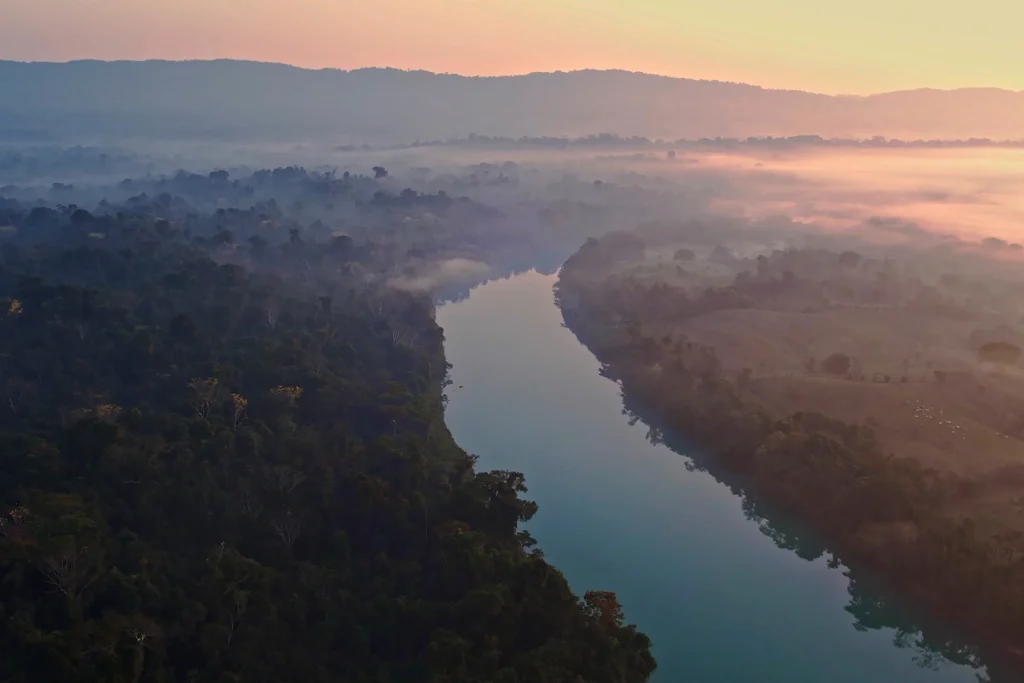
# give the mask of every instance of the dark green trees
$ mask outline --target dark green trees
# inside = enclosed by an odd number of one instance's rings
[[[329,281],[314,281],[305,263],[315,246],[304,240],[294,269],[280,257],[271,276],[209,259],[224,243],[195,241],[216,234],[216,221],[187,237],[181,226],[154,216],[22,214],[0,251],[0,679],[10,681],[204,681],[643,682],[654,668],[647,639],[607,608],[613,598],[579,600],[519,527],[536,511],[518,472],[474,472],[474,460],[456,447],[444,428],[441,391],[447,367],[429,299],[374,291],[342,272]],[[100,226],[105,238],[68,243],[82,222]],[[327,258],[353,258],[352,240],[323,247]],[[373,269],[372,249],[363,248],[363,268]],[[252,252],[270,259],[267,240]]]

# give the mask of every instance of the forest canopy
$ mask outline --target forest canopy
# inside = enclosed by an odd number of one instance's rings
[[[647,637],[626,623],[614,594],[595,590],[578,598],[520,525],[537,512],[519,472],[477,472],[474,458],[456,447],[444,424],[442,391],[449,370],[428,294],[388,287],[389,278],[422,261],[456,256],[431,237],[399,224],[374,236],[337,234],[308,214],[373,179],[312,176],[300,168],[260,172],[239,186],[224,172],[178,176],[159,193],[147,195],[148,182],[124,181],[133,198],[90,207],[0,200],[0,414],[0,678],[9,681],[351,681],[640,682],[655,669]],[[384,224],[394,203],[421,204],[444,216],[456,199],[376,194],[362,210]],[[211,198],[226,192],[254,196],[248,208],[211,208]]]

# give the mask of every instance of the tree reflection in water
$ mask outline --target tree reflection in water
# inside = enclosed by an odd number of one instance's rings
[[[742,500],[743,515],[755,524],[776,546],[812,563],[823,558],[828,568],[842,573],[848,580],[849,601],[844,609],[852,616],[852,628],[863,631],[893,630],[892,642],[895,647],[913,651],[912,660],[920,667],[938,671],[946,663],[971,667],[977,671],[978,680],[984,683],[1019,683],[1019,673],[1002,665],[997,658],[927,617],[890,592],[876,577],[861,569],[847,566],[820,535],[748,491],[742,476],[728,470],[711,454],[659,424],[644,407],[623,394],[623,413],[631,424],[642,424],[647,427],[646,438],[653,445],[663,445],[687,459],[686,469],[708,474]],[[610,372],[604,368],[601,374],[614,380]]]

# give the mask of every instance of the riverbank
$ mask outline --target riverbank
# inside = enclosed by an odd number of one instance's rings
[[[0,348],[7,408],[0,415],[0,651],[0,681],[233,680],[370,681],[506,681],[645,683],[655,668],[648,637],[626,621],[614,595],[600,590],[576,595],[522,527],[537,510],[518,471],[485,471],[452,440],[445,426],[443,392],[448,366],[433,303],[423,292],[396,286],[395,278],[466,270],[438,237],[435,260],[405,269],[389,243],[329,239],[292,220],[270,224],[258,211],[203,210],[203,189],[224,180],[216,174],[194,177],[200,199],[177,196],[102,206],[102,215],[0,199],[4,264],[0,277]],[[223,263],[248,230],[252,251]],[[300,169],[278,169],[286,176],[309,177]],[[281,187],[278,198],[294,197],[292,187]],[[84,235],[83,224],[104,231]]]
[[[616,306],[635,301],[639,291],[622,279],[608,278],[612,258],[603,258],[600,242],[592,241],[565,264],[556,289],[566,324],[603,364],[607,375],[620,382],[626,400],[643,407],[656,420],[708,447],[723,466],[742,477],[749,491],[804,521],[828,539],[837,559],[848,565],[869,568],[932,615],[987,645],[977,651],[984,659],[1018,659],[1024,637],[1024,603],[1016,588],[1024,576],[1020,548],[1013,537],[989,535],[971,521],[949,514],[962,496],[965,480],[922,467],[916,460],[891,455],[870,428],[804,410],[779,419],[748,398],[722,370],[714,349],[675,338],[648,336],[642,307],[632,306],[626,323]],[[631,253],[626,241],[614,247],[615,259]]]
[[[632,403],[624,406],[618,385],[601,376],[598,360],[565,326],[552,295],[555,276],[529,272],[480,285],[464,300],[440,307],[437,318],[445,333],[445,353],[453,366],[445,419],[459,445],[480,457],[478,468],[523,471],[540,512],[525,526],[551,563],[564,573],[571,587],[596,587],[617,592],[627,616],[650,636],[658,666],[651,683],[765,681],[855,683],[874,681],[909,683],[976,683],[979,672],[956,642],[866,578],[830,564],[820,539],[782,513],[741,494],[742,481],[718,469],[709,452],[667,433],[659,439]]]

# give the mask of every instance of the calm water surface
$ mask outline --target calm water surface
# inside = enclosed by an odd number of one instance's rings
[[[599,363],[563,325],[551,291],[555,278],[533,272],[479,286],[466,300],[439,308],[438,320],[445,330],[447,359],[454,365],[447,421],[461,447],[481,456],[480,467],[520,470],[541,510],[528,526],[550,561],[565,573],[577,594],[591,588],[617,591],[627,616],[652,638],[659,666],[655,682],[739,683],[752,682],[807,683],[937,683],[977,681],[975,670],[945,662],[926,669],[916,663],[914,649],[895,646],[893,629],[856,630],[845,576],[827,568],[823,559],[808,561],[777,547],[743,512],[740,499],[706,473],[687,470],[687,458],[646,439],[647,427],[627,423],[617,384],[598,375]]]

